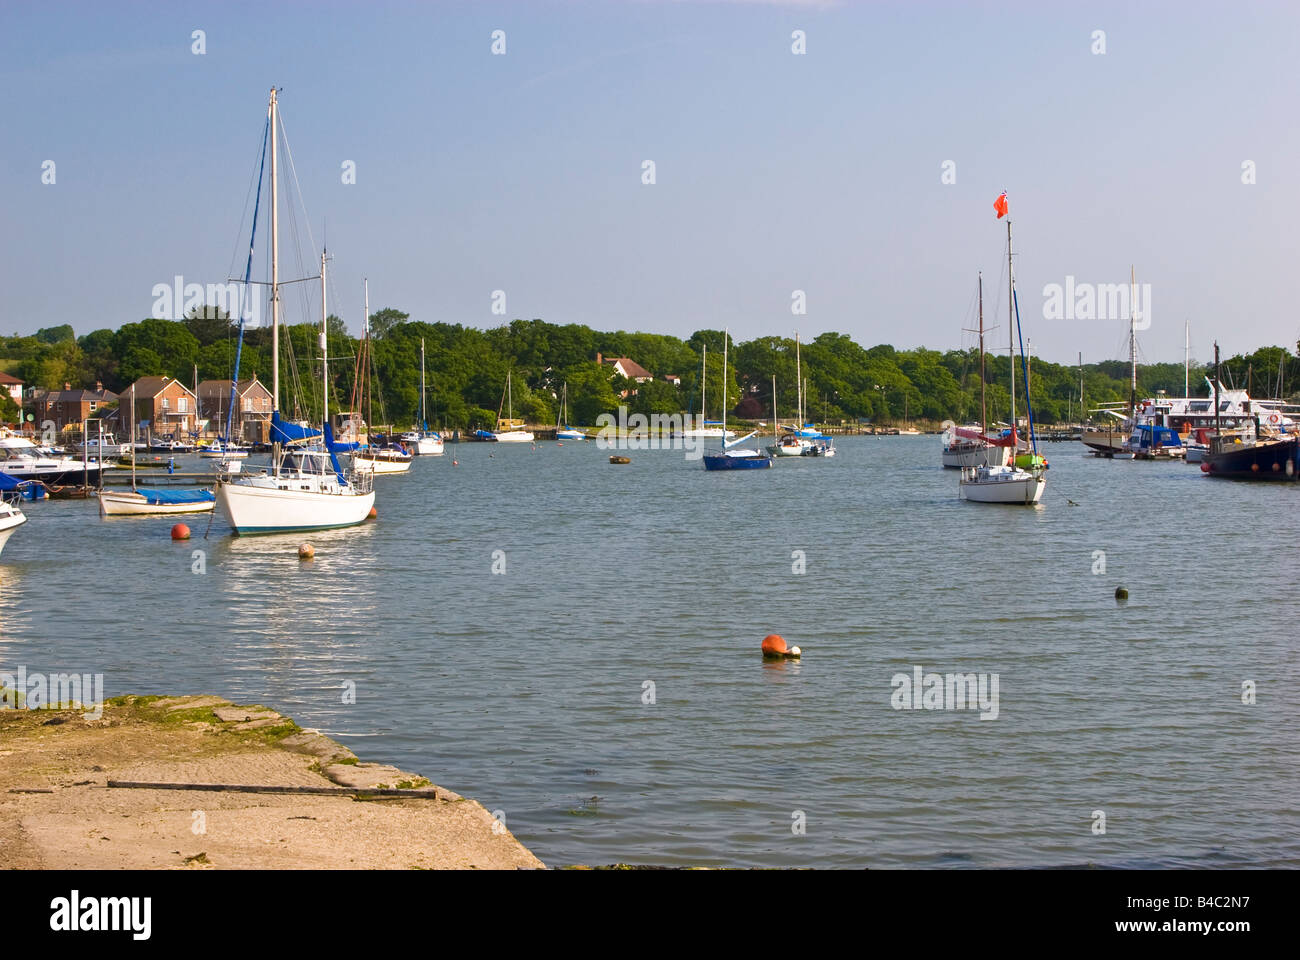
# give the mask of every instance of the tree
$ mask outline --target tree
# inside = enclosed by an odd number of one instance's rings
[[[67,341],[75,341],[76,337],[72,326],[67,324],[39,329],[35,335],[36,339],[49,344],[54,344]]]
[[[372,339],[380,339],[386,336],[392,328],[409,320],[409,314],[392,308],[385,308],[371,314],[369,318],[369,331]]]

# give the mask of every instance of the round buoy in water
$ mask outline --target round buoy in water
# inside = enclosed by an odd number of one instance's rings
[[[367,519],[377,519],[377,509],[372,506],[368,512]]]
[[[188,540],[192,534],[189,527],[182,523],[177,523],[171,529],[171,538],[174,540]]]
[[[1251,472],[1259,472],[1259,463],[1252,463],[1251,468]]]
[[[1120,601],[1127,600],[1129,596],[1128,590],[1122,586],[1118,586],[1115,591],[1115,600]]]
[[[298,556],[300,560],[310,560],[314,559],[314,547],[308,543],[299,544],[298,551]]]
[[[458,466],[458,460],[453,459],[452,463],[454,467]]]
[[[764,659],[794,659],[802,656],[799,647],[789,647],[780,635],[773,634],[767,636],[762,642],[761,648]]]
[[[1211,469],[1211,464],[1202,462],[1201,467],[1201,472],[1209,473]]]

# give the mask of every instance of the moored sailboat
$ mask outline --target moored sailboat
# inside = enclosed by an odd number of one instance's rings
[[[724,331],[723,396],[723,419],[722,423],[723,437],[720,451],[711,454],[707,453],[703,456],[704,466],[708,471],[770,468],[773,462],[770,456],[756,450],[739,448],[739,444],[753,437],[758,431],[752,431],[743,437],[733,440],[726,439],[726,415],[728,404],[726,393],[727,361],[727,350],[729,339],[729,331]]]
[[[278,112],[276,89],[272,88],[264,143],[270,141],[270,200],[272,340],[272,463],[270,472],[233,478],[216,484],[216,499],[232,527],[238,535],[322,530],[354,526],[366,520],[375,502],[369,476],[354,472],[346,476],[339,464],[328,414],[329,389],[326,290],[326,253],[321,254],[321,330],[323,405],[321,434],[282,421],[279,414],[279,338],[280,312],[277,209],[278,203],[277,166]],[[292,468],[284,464],[283,445],[287,442],[303,442],[320,436],[328,459],[320,461],[320,469]],[[245,321],[241,312],[226,435],[230,436]],[[244,281],[247,290],[251,272],[253,249],[251,242]],[[256,230],[256,207],[253,220],[254,237]]]
[[[987,465],[962,468],[959,484],[959,498],[974,502],[1031,505],[1040,501],[1045,488],[1044,466],[1036,462],[1030,470],[1004,464],[993,466]],[[1017,441],[1015,403],[1015,332],[1019,321],[1014,282],[1011,221],[1008,217],[1007,226],[1010,344],[1011,447],[1016,450]],[[1033,434],[1032,406],[1026,393],[1030,439],[1033,446],[1033,456],[1037,459],[1036,443]],[[1000,219],[1008,213],[1005,191],[994,204]]]

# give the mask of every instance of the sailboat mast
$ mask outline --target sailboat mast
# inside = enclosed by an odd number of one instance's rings
[[[779,431],[777,417],[777,406],[776,379],[774,374],[772,378],[773,396],[773,434],[774,438],[779,435]]]
[[[707,425],[707,410],[706,401],[707,379],[707,344],[703,344],[702,374],[701,403],[701,429],[705,429]]]
[[[1014,362],[1015,346],[1014,295],[1013,262],[1012,231],[1011,220],[1008,216],[1007,224],[1008,244],[1008,277],[1009,299],[1008,307],[1009,323],[1009,354],[1011,377],[1011,389],[1010,393],[1011,411],[1011,423],[1012,437],[1014,442],[1017,434],[1017,422],[1015,400],[1015,366]],[[1017,452],[1018,444],[1013,444],[1013,454]]]
[[[271,193],[270,216],[271,248],[271,303],[272,317],[273,411],[279,411],[279,301],[278,278],[278,191],[277,160],[278,122],[277,91],[273,87],[270,94],[270,107],[271,173],[270,184]]]
[[[727,399],[727,369],[729,329],[724,329],[724,361],[722,379],[722,388],[724,396],[724,400],[722,406],[722,443],[724,450],[726,447],[726,430],[727,408],[728,404]]]
[[[985,353],[982,294],[982,271],[978,276],[979,331],[980,372],[981,380],[980,398],[981,402],[981,434],[987,442],[987,422],[985,384]]]
[[[1136,362],[1135,309],[1135,270],[1131,264],[1130,301],[1129,307],[1130,317],[1130,353],[1131,373],[1130,396],[1130,419],[1134,419],[1136,408],[1136,378],[1137,366]]]
[[[800,347],[799,333],[796,330],[796,364],[797,386],[797,430],[801,432],[803,427],[804,420],[803,411],[803,382],[801,374]]]
[[[321,258],[321,295],[322,301],[320,343],[322,354],[322,382],[323,396],[322,425],[329,424],[329,377],[328,373],[327,310],[326,264],[327,258],[326,252],[323,248]]]
[[[1185,385],[1183,397],[1189,397],[1190,344],[1189,333],[1189,324],[1185,320]]]
[[[427,430],[426,390],[425,383],[425,343],[424,338],[421,338],[421,421],[423,430]]]
[[[363,379],[364,387],[364,394],[359,400],[365,399],[367,407],[366,411],[367,439],[369,438],[369,431],[373,424],[373,409],[372,396],[368,375],[370,338],[368,296],[368,278],[363,278],[364,290],[363,300],[364,318],[364,335],[365,359],[360,374]]]

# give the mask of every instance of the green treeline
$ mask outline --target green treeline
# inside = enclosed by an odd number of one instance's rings
[[[567,382],[570,423],[588,425],[626,401],[631,413],[699,413],[701,355],[707,345],[709,418],[721,416],[723,332],[701,329],[685,340],[661,334],[595,331],[587,326],[518,320],[486,331],[454,324],[413,322],[400,310],[386,309],[372,315],[372,409],[360,404],[370,421],[404,427],[419,417],[421,337],[426,345],[428,422],[437,427],[486,428],[495,423],[508,371],[512,371],[513,414],[537,425],[557,422],[560,390]],[[869,420],[878,423],[979,419],[979,350],[898,350],[888,344],[864,348],[845,334],[827,332],[801,345],[807,417],[820,422]],[[77,336],[70,325],[46,328],[32,336],[0,338],[0,367],[33,387],[92,386],[98,381],[115,393],[144,375],[166,375],[183,381],[230,378],[234,364],[237,328],[211,308],[178,321],[151,319]],[[778,415],[792,421],[796,402],[794,339],[765,337],[730,345],[727,393],[730,415],[739,419],[771,419],[772,377],[776,378]],[[281,406],[290,416],[310,418],[320,413],[319,326],[302,324],[282,329]],[[1292,395],[1300,381],[1300,355],[1274,345],[1224,361],[1224,385],[1248,387],[1256,397]],[[1031,358],[1032,400],[1036,421],[1047,424],[1079,419],[1079,368]],[[354,402],[358,345],[336,317],[329,318],[331,410],[350,408]],[[1123,360],[1084,365],[1083,390],[1087,407],[1129,398],[1129,369]],[[1181,362],[1140,365],[1138,397],[1183,393],[1184,371]],[[271,382],[270,331],[246,329],[239,376]],[[1009,418],[1007,356],[986,354],[986,393],[990,421]],[[628,356],[657,378],[640,386],[595,363],[598,352],[608,359]],[[1203,395],[1209,367],[1195,366],[1191,374],[1192,394]],[[1018,408],[1023,414],[1023,375],[1017,361]],[[679,375],[680,387],[662,378]]]

